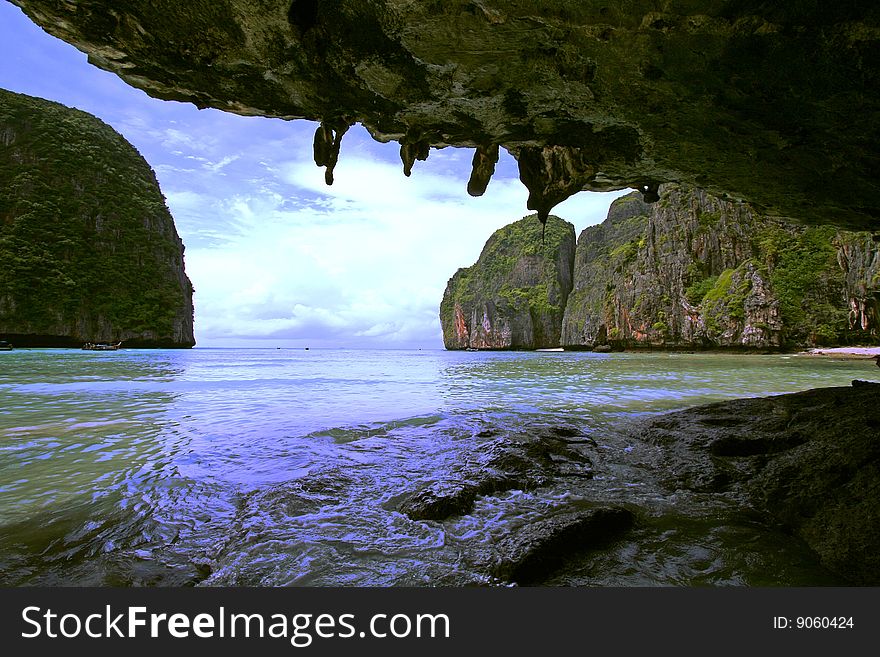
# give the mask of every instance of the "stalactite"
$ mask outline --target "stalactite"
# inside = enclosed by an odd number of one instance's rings
[[[551,211],[554,206],[580,191],[592,180],[596,172],[595,167],[582,149],[562,146],[547,146],[545,147],[525,147],[517,151],[520,179],[529,191],[527,208],[536,212],[541,223],[545,225]]]
[[[332,129],[322,122],[315,132],[313,147],[315,164],[320,167],[326,167],[330,159],[330,150],[332,145],[333,139]]]
[[[400,146],[400,155],[403,165],[403,172],[406,177],[410,177],[415,159],[415,146],[416,145],[404,142]]]
[[[496,143],[488,146],[478,146],[474,155],[472,163],[472,172],[468,184],[467,190],[470,195],[476,197],[480,196],[484,194],[495,171],[495,167],[499,157],[499,147]]]
[[[403,171],[405,176],[410,177],[413,165],[416,160],[424,161],[428,159],[430,148],[430,142],[424,139],[412,140],[405,138],[401,141],[400,152],[400,156],[403,163]]]
[[[350,127],[348,123],[341,121],[333,124],[322,122],[316,131],[313,145],[315,165],[326,167],[325,176],[326,185],[332,185],[334,181],[333,172],[338,160],[342,137]]]

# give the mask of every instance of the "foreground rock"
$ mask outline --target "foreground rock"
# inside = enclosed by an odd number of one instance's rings
[[[611,507],[600,507],[582,511],[572,511],[555,515],[526,526],[520,531],[502,539],[494,546],[498,559],[488,567],[492,575],[504,581],[511,581],[523,585],[538,584],[564,567],[567,560],[579,553],[602,549],[612,542],[621,538],[634,522],[634,515],[627,509]]]
[[[110,127],[91,115],[52,102],[0,90],[0,337],[19,347],[77,347],[86,342],[123,342],[126,347],[193,347],[193,288],[184,270],[184,248],[152,170],[136,149]]]
[[[478,497],[497,494],[512,490],[532,490],[545,486],[560,478],[592,478],[591,459],[580,447],[595,444],[590,438],[578,437],[577,431],[564,427],[557,427],[548,430],[544,435],[499,438],[481,448],[472,461],[456,471],[451,478],[429,485],[401,503],[399,510],[412,519],[442,521],[452,516],[470,514]]]
[[[572,270],[575,248],[574,226],[552,215],[544,227],[533,217],[527,217],[497,230],[488,240],[476,264],[459,270],[449,281],[440,306],[440,314],[444,343],[447,349],[526,349],[553,348],[559,345],[565,304],[572,287]]]
[[[12,0],[43,28],[88,53],[90,61],[153,95],[239,113],[322,121],[315,140],[315,159],[331,183],[344,131],[359,121],[380,141],[398,140],[405,171],[434,147],[463,146],[477,149],[468,190],[476,195],[486,187],[500,145],[519,159],[521,181],[530,189],[529,208],[545,216],[555,204],[581,189],[642,188],[646,199],[655,199],[657,182],[682,182],[750,201],[766,212],[818,223],[833,222],[860,229],[880,228],[880,204],[876,190],[878,143],[880,16],[874,2],[810,3],[652,2],[515,2],[511,0],[383,1],[267,0],[258,4],[220,0],[211,3]]]
[[[880,416],[880,384],[857,381],[852,387],[819,389],[795,394],[723,402],[654,417],[625,420],[590,437],[571,437],[572,443],[554,442],[549,433],[526,440],[497,437],[490,451],[480,447],[472,467],[462,468],[447,481],[411,494],[399,508],[413,520],[427,520],[452,528],[470,514],[479,512],[479,500],[504,497],[504,491],[529,490],[553,502],[542,516],[514,524],[492,541],[460,546],[463,561],[497,581],[526,585],[830,585],[880,585]],[[561,454],[571,463],[588,460],[588,477],[578,477],[553,465]]]
[[[880,384],[854,383],[853,388],[828,388],[781,396],[725,402],[675,413],[645,423],[639,431],[647,442],[662,447],[663,487],[672,493],[679,490],[692,490],[732,497],[763,515],[767,522],[799,537],[818,554],[822,564],[848,582],[860,585],[880,585],[880,505],[876,496],[880,486]]]

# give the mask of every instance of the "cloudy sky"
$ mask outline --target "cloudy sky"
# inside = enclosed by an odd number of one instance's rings
[[[311,146],[316,123],[244,117],[151,98],[112,75],[88,64],[84,54],[43,32],[10,3],[0,0],[0,87],[60,102],[96,115],[122,133],[153,166],[186,248],[186,269],[195,286],[196,338],[200,347],[237,346],[443,348],[437,309],[448,279],[460,267],[472,264],[492,231],[526,215],[526,189],[519,183],[514,160],[504,152],[485,196],[474,199],[465,192],[473,152],[461,149],[432,150],[428,162],[416,162],[411,179],[403,176],[396,143],[378,144],[358,125],[345,134],[333,187],[324,186],[323,171],[314,165]],[[626,192],[599,194],[581,192],[553,211],[574,224],[577,231],[603,220],[612,199]]]

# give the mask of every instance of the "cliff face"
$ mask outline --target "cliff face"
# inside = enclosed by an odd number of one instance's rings
[[[122,341],[129,347],[190,347],[194,345],[192,287],[184,271],[184,249],[151,168],[136,150],[110,127],[91,115],[47,101],[0,90],[0,337],[18,346],[78,346],[87,341]]]
[[[553,348],[559,345],[563,313],[568,296],[572,288],[572,270],[575,248],[575,233],[572,225],[554,216],[549,217],[543,241],[541,225],[535,216],[530,216],[497,230],[487,242],[476,264],[468,268],[459,269],[449,282],[439,308],[445,348],[450,349],[524,349]]]
[[[868,233],[842,232],[829,227],[807,227],[759,216],[746,204],[725,202],[702,191],[667,185],[658,203],[646,206],[635,193],[614,201],[605,223],[582,231],[576,254],[573,291],[567,303],[561,343],[568,348],[589,348],[595,345],[764,348],[827,345],[875,340],[880,322],[880,247]]]
[[[322,121],[315,140],[315,160],[331,180],[344,131],[361,122],[379,141],[399,141],[405,169],[432,147],[459,146],[477,149],[470,193],[484,190],[499,145],[518,158],[522,180],[530,191],[529,208],[543,213],[578,190],[644,187],[650,199],[657,182],[679,182],[748,201],[765,213],[860,229],[880,229],[877,164],[880,147],[880,6],[873,2],[768,2],[717,0],[629,0],[623,4],[599,0],[381,0],[284,0],[191,2],[118,0],[11,0],[45,30],[88,53],[90,61],[152,95],[245,114]]]

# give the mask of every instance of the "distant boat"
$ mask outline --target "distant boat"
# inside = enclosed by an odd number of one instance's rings
[[[6,341],[0,341],[0,351],[10,351],[14,350],[12,345]]]
[[[118,350],[121,346],[122,342],[121,341],[115,344],[101,343],[94,343],[88,342],[83,345],[81,349],[89,351],[113,351]]]

